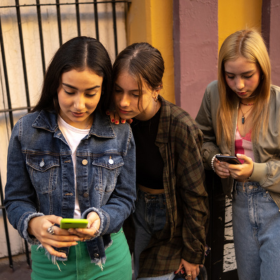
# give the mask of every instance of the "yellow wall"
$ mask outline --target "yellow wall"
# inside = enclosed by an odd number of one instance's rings
[[[262,2],[262,0],[218,0],[218,26],[219,44],[219,48],[227,36],[236,31],[241,29],[254,27],[261,31]]]
[[[167,0],[133,0],[128,12],[127,23],[128,28],[127,32],[128,36],[128,45],[137,42],[148,42],[160,51],[165,62],[165,71],[163,79],[163,90],[161,94],[168,100],[175,103],[174,86],[174,69],[173,46],[173,1]]]

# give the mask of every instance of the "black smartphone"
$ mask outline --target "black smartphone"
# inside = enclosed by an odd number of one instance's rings
[[[241,164],[241,163],[236,156],[232,156],[220,155],[216,155],[216,157],[219,161],[224,162],[226,162],[230,164]]]

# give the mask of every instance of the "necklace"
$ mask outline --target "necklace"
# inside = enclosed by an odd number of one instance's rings
[[[242,119],[242,124],[245,124],[245,115],[249,112],[250,112],[253,107],[252,107],[244,114],[240,105],[240,109],[242,114],[242,118],[241,121]],[[243,104],[242,101],[241,104]],[[251,105],[253,105],[252,103]]]
[[[255,104],[253,103],[244,103],[240,101],[240,103],[247,106],[251,106]]]

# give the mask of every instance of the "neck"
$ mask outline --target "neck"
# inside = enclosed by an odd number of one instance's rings
[[[152,118],[157,113],[161,106],[161,102],[159,100],[156,102],[154,102],[154,106],[148,108],[140,113],[140,114],[135,117],[135,119],[142,121],[146,121]]]

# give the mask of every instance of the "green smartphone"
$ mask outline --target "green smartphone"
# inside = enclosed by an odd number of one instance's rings
[[[61,219],[60,228],[64,229],[75,228],[86,228],[88,224],[88,220],[86,219],[80,219],[66,218]]]

